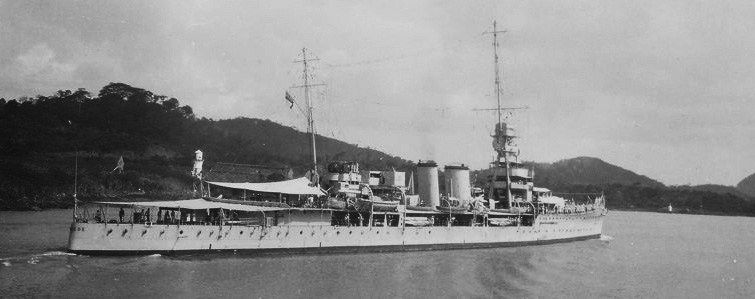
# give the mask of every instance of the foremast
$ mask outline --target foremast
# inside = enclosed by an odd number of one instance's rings
[[[493,179],[495,182],[497,179],[497,171],[499,167],[498,163],[503,155],[505,163],[506,182],[507,186],[506,191],[506,197],[507,207],[511,207],[511,194],[510,190],[511,180],[509,173],[508,155],[506,153],[506,146],[511,139],[507,137],[505,125],[502,120],[501,93],[502,89],[501,85],[500,74],[499,57],[497,51],[498,44],[497,41],[497,37],[498,33],[504,33],[506,30],[500,31],[497,30],[497,22],[493,21],[493,36],[494,61],[495,77],[495,82],[497,105],[497,121],[494,138],[494,142],[493,146],[497,153],[497,162],[494,168]],[[494,184],[491,184],[492,189]]]
[[[514,142],[515,136],[513,128],[507,125],[502,114],[504,110],[527,109],[525,108],[506,108],[502,107],[501,103],[502,81],[500,77],[500,66],[499,62],[497,37],[499,33],[505,33],[505,30],[497,30],[497,22],[494,21],[492,32],[485,32],[493,35],[494,64],[495,74],[495,83],[497,106],[496,110],[497,114],[497,121],[493,138],[493,148],[497,154],[496,161],[492,162],[493,174],[490,181],[489,194],[489,199],[493,200],[490,205],[490,209],[503,208],[508,209],[512,207],[512,201],[515,194],[517,199],[529,201],[532,199],[531,193],[533,188],[532,175],[527,169],[523,168],[518,159],[519,151]],[[505,186],[502,184],[504,181],[499,173],[502,167],[505,175]],[[498,205],[498,203],[503,203],[503,205]],[[516,183],[512,182],[516,179]],[[514,193],[511,189],[515,189]]]

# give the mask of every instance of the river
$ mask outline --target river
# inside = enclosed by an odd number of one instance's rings
[[[0,212],[0,297],[87,298],[450,298],[755,298],[755,218],[611,211],[606,218],[602,239],[550,245],[492,249],[355,254],[261,256],[224,254],[181,256],[96,257],[73,255],[65,252],[71,215],[71,210],[51,210],[38,212]]]

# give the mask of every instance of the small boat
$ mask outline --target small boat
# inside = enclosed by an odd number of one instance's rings
[[[440,206],[436,206],[436,209],[441,212],[444,213],[461,214],[465,213],[470,209],[467,207],[456,207]]]
[[[422,226],[432,226],[434,223],[434,219],[430,217],[406,217],[404,220],[404,225],[407,226],[413,226],[417,227]]]
[[[325,207],[328,208],[332,209],[341,210],[346,209],[346,202],[333,197],[330,197],[326,202]]]
[[[517,207],[512,207],[508,209],[490,209],[490,212],[501,213],[519,214],[523,213],[527,213],[527,211],[525,208]]]
[[[517,220],[516,219],[508,218],[489,218],[488,222],[490,226],[512,226],[517,224]]]
[[[360,198],[356,200],[355,208],[360,211],[367,211],[390,212],[396,212],[398,205],[399,201],[386,201],[376,196],[371,196],[370,199]]]
[[[411,211],[421,211],[434,212],[438,211],[433,207],[416,206],[412,206],[409,205],[405,206],[406,210]]]

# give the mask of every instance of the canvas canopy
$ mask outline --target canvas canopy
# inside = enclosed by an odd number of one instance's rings
[[[235,204],[215,202],[202,199],[192,199],[188,200],[166,201],[131,202],[94,202],[97,204],[101,204],[121,206],[130,206],[151,207],[177,209],[177,208],[194,210],[215,209],[219,209],[219,208],[231,210],[256,212],[261,211],[268,211],[283,210],[286,208],[254,206],[239,204]]]
[[[325,195],[327,194],[318,187],[311,186],[310,180],[304,177],[286,181],[263,183],[236,183],[214,182],[206,182],[212,185],[235,189],[248,190],[258,192],[309,195]]]
[[[539,202],[542,203],[549,204],[553,204],[559,207],[564,207],[565,205],[565,199],[560,197],[554,196],[546,196],[548,197],[543,197],[539,198]]]

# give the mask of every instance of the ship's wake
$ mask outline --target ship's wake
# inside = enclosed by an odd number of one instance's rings
[[[32,265],[38,264],[42,258],[54,257],[61,256],[76,256],[76,254],[62,251],[50,251],[36,254],[22,255],[17,256],[5,257],[0,258],[0,265],[7,267],[11,267],[13,263],[24,263]]]
[[[613,237],[608,235],[602,234],[600,238],[601,241],[606,241],[604,242],[612,241],[613,239]]]
[[[40,256],[75,256],[76,254],[68,252],[60,251],[50,251],[52,252],[48,252],[40,254]]]

